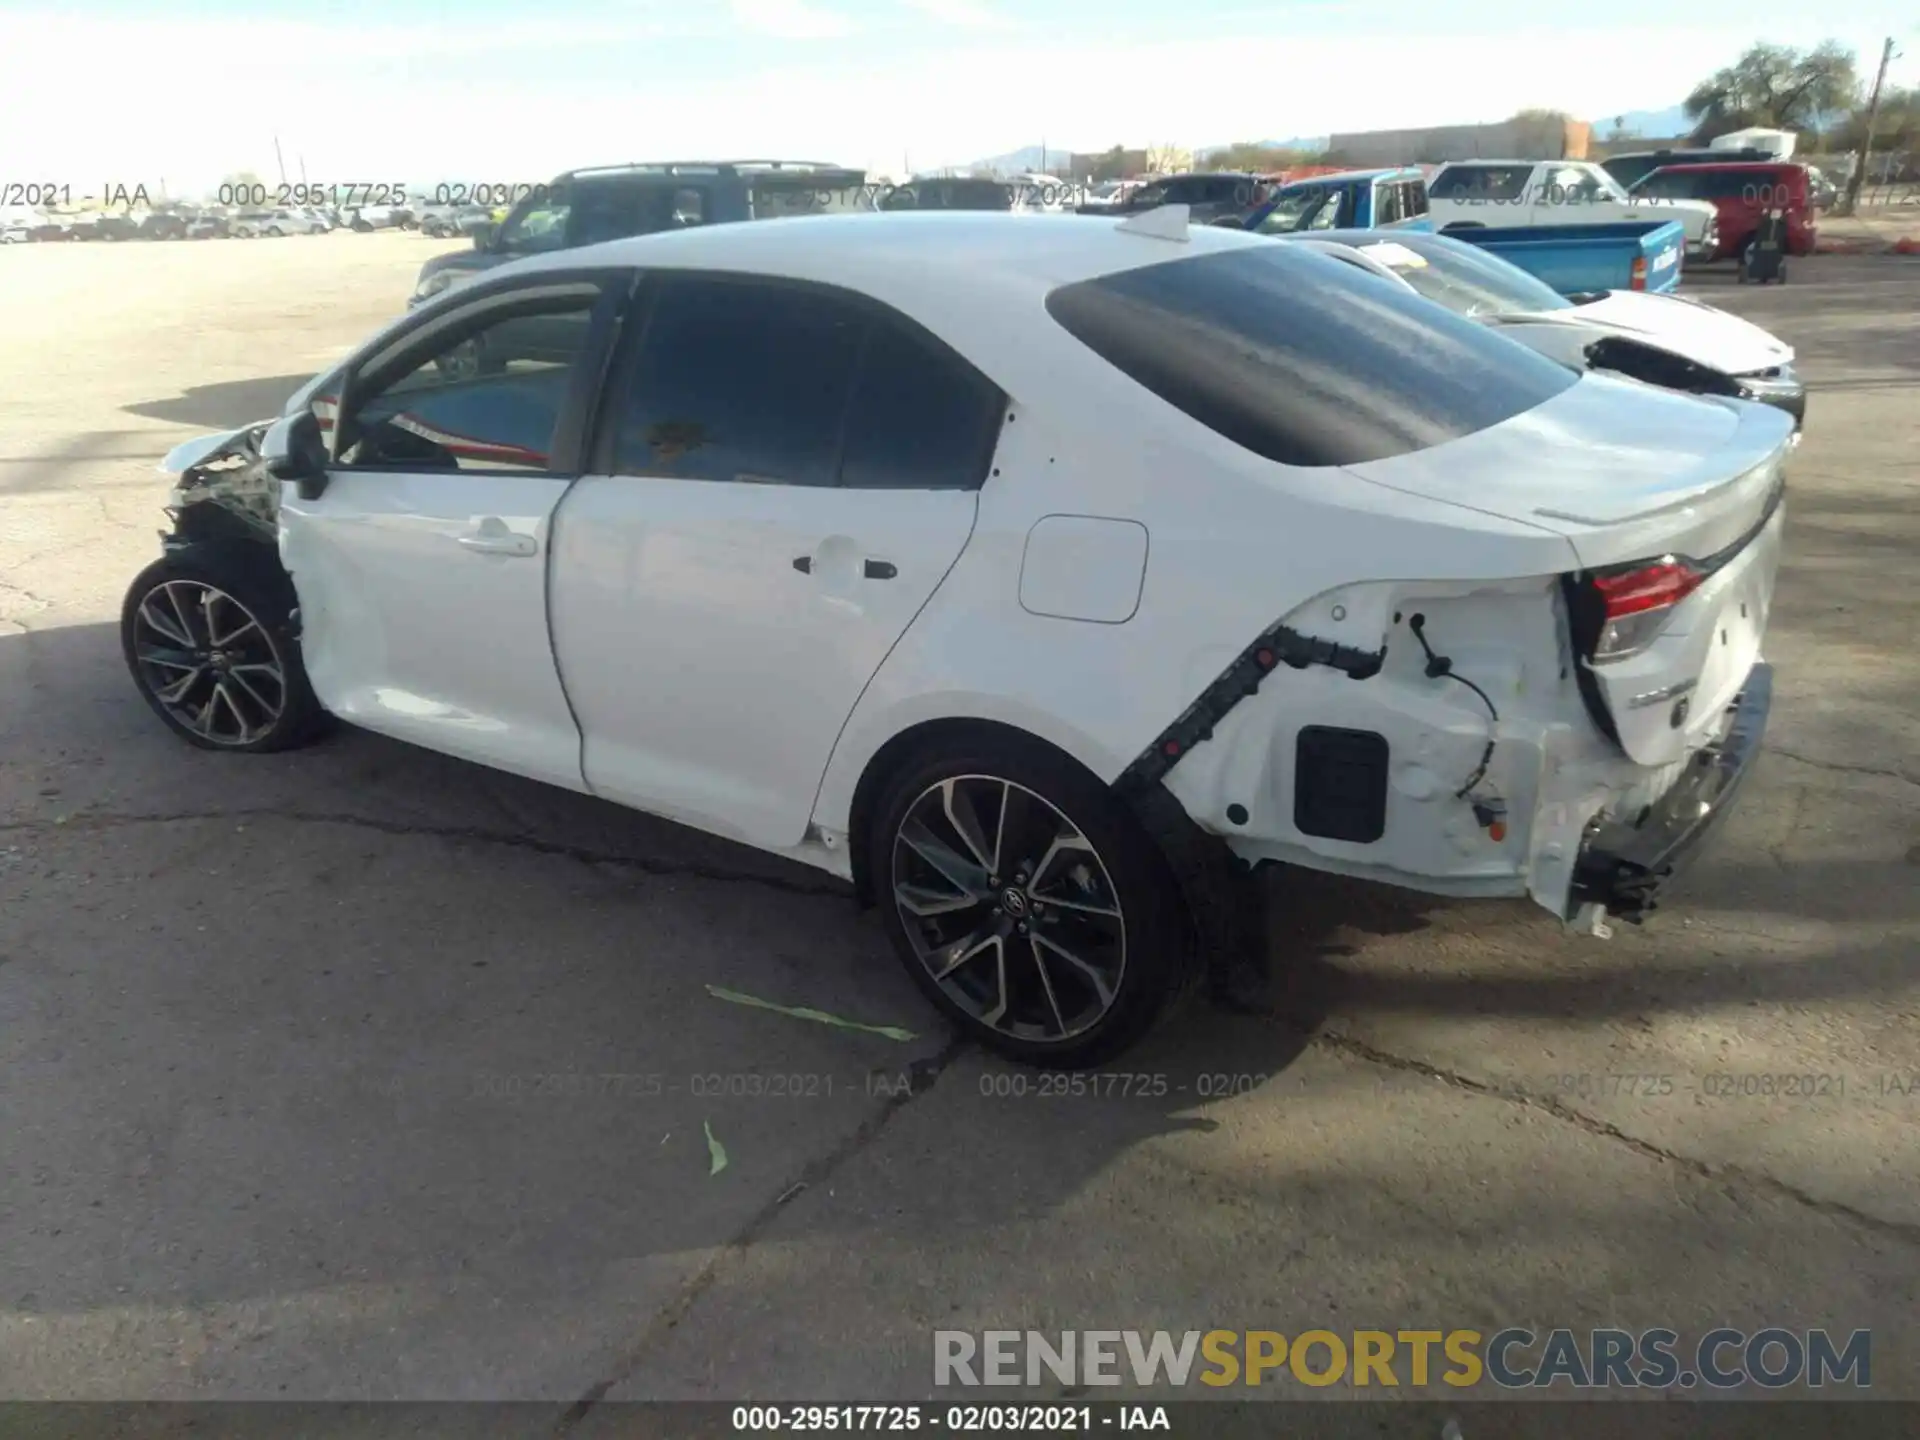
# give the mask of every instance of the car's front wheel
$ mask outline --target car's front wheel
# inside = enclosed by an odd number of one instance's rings
[[[917,985],[958,1026],[998,1052],[1025,1063],[1069,1070],[1099,1064],[1133,1045],[1174,1006],[1195,971],[1190,927],[1170,865],[1127,807],[1090,772],[1036,744],[990,737],[928,749],[898,770],[878,801],[869,840],[869,875],[894,947]]]
[[[147,566],[130,586],[123,605],[121,631],[124,657],[143,698],[168,727],[189,743],[204,749],[260,753],[291,748],[312,739],[324,726],[325,715],[311,691],[292,632],[293,591],[285,577],[240,557],[168,557]]]

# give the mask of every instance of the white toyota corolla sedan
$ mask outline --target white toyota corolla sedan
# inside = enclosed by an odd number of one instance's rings
[[[147,702],[190,743],[241,752],[286,748],[339,721],[677,820],[846,877],[880,912],[904,963],[934,1004],[983,1041],[1032,1063],[1090,1065],[1120,1052],[1204,974],[1231,991],[1247,931],[1223,920],[1230,871],[1274,861],[1454,896],[1523,896],[1596,933],[1642,916],[1723,812],[1755,758],[1771,695],[1761,647],[1779,552],[1791,418],[1759,403],[1679,394],[1569,367],[1325,254],[1187,220],[1176,207],[1129,220],[953,213],[804,218],[640,237],[504,266],[391,324],[268,421],[176,449],[173,534],[126,598],[124,651]]]

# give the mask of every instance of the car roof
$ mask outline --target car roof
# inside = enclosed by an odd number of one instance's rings
[[[1040,290],[1159,262],[1266,243],[1263,238],[1216,226],[1190,225],[1184,242],[1162,239],[1123,229],[1138,222],[1088,216],[955,211],[905,211],[784,217],[747,224],[710,225],[611,240],[597,245],[551,252],[505,266],[522,275],[536,269],[577,269],[605,265],[719,270],[818,281],[879,294],[868,282],[882,276],[924,289],[1029,285]]]
[[[1416,166],[1393,166],[1346,170],[1323,175],[1301,177],[1295,181],[1288,182],[1288,187],[1332,184],[1393,176],[1419,177],[1422,173]]]
[[[1628,152],[1621,152],[1607,156],[1606,159],[1634,159],[1675,155],[1739,154],[1758,149],[1761,147],[1742,147],[1732,150],[1717,150],[1709,146],[1687,146]]]
[[[1800,162],[1790,159],[1758,161],[1754,160],[1736,161],[1717,161],[1679,166],[1662,166],[1651,174],[1667,169],[1692,171],[1711,170],[1749,171],[1785,168],[1807,168]]]
[[[789,174],[800,176],[823,173],[864,173],[860,167],[812,161],[759,159],[730,160],[628,162],[580,167],[563,172],[559,180],[607,178],[748,178],[760,176]]]

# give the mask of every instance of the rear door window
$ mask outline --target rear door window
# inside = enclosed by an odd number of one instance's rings
[[[892,309],[829,287],[780,281],[679,272],[660,276],[636,354],[624,365],[614,390],[622,397],[609,429],[611,473],[721,482],[883,489],[975,489],[984,481],[1004,404],[1000,391],[964,359]]]
[[[1053,318],[1103,359],[1202,425],[1266,459],[1293,466],[1353,465],[1418,451],[1492,427],[1539,405],[1576,383],[1579,374],[1486,327],[1449,313],[1360,269],[1292,245],[1264,245],[1201,257],[1164,262],[1060,287],[1045,302]]]
[[[807,287],[697,275],[668,275],[660,279],[615,434],[614,473],[705,480],[818,486],[833,484],[842,424],[864,333],[864,316],[829,295]]]

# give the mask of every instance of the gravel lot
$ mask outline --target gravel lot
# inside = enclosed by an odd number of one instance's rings
[[[0,1398],[909,1398],[931,1393],[932,1328],[1146,1328],[1813,1326],[1875,1329],[1873,1393],[1920,1399],[1920,964],[1920,499],[1920,264],[1896,258],[1795,261],[1791,284],[1757,291],[1705,274],[1689,286],[1788,337],[1816,385],[1770,646],[1781,687],[1762,770],[1714,850],[1658,925],[1604,942],[1567,936],[1527,905],[1458,905],[1297,875],[1272,883],[1272,939],[1289,970],[1285,1013],[1265,1020],[1198,1012],[1130,1060],[1164,1095],[993,1095],[1030,1081],[949,1040],[892,960],[879,929],[826,881],[663,823],[352,731],[292,756],[223,759],[182,747],[145,710],[122,669],[115,626],[125,582],[158,551],[160,453],[185,436],[254,419],[399,307],[431,240],[351,234],[285,241],[12,247],[0,264],[0,1078]],[[721,1002],[709,984],[917,1032],[902,1043]],[[567,1424],[596,1436],[609,1411],[577,1405]],[[1832,1077],[1806,1098],[1769,1077]],[[711,1175],[708,1128],[729,1160]]]

